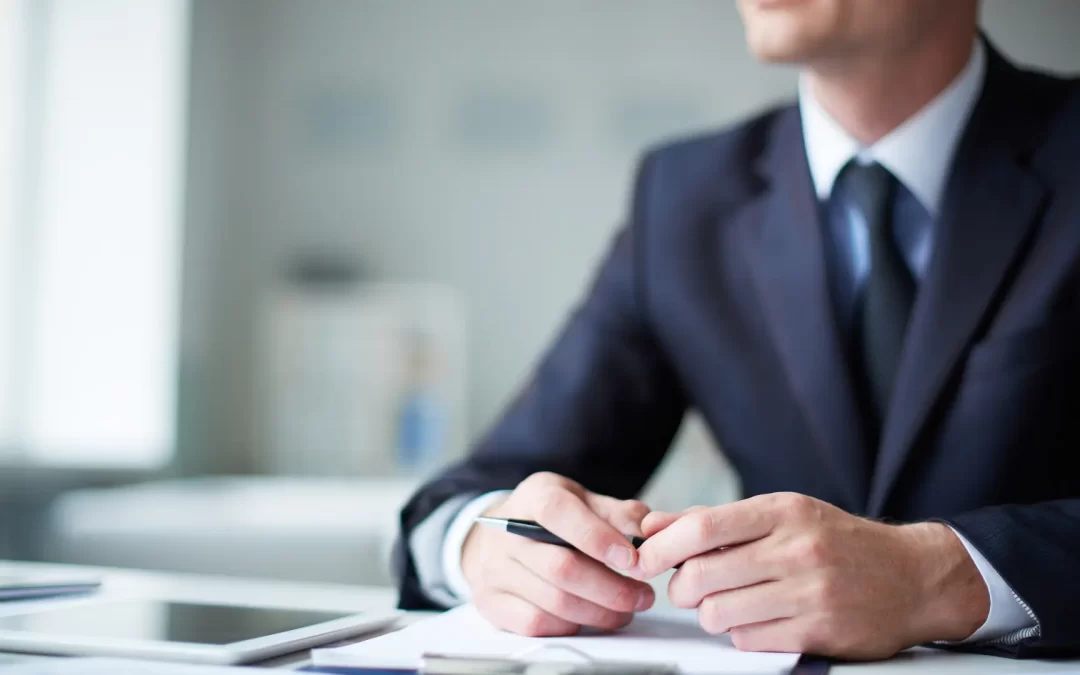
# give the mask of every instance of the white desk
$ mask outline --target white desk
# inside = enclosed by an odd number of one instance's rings
[[[0,568],[16,572],[37,570],[89,572],[100,575],[104,581],[103,593],[111,597],[147,597],[183,600],[229,600],[237,602],[264,602],[304,608],[356,611],[393,609],[397,595],[393,589],[294,582],[241,579],[168,573],[37,564],[0,561]],[[1080,662],[1053,662],[1019,661],[983,656],[952,653],[929,649],[916,649],[902,654],[892,660],[880,663],[834,666],[830,671],[830,675],[908,675],[914,673],[931,673],[943,675],[968,675],[1023,674],[1080,671]],[[306,653],[282,658],[262,665],[272,668],[292,669],[308,664]],[[0,613],[10,613],[28,603],[0,603]],[[422,614],[404,618],[403,623],[421,618]]]

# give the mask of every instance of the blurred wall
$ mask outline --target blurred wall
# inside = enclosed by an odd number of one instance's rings
[[[477,435],[491,422],[578,298],[621,215],[635,157],[644,146],[667,136],[723,125],[793,94],[794,72],[757,65],[745,52],[735,3],[722,0],[480,0],[383,2],[366,0],[194,0],[191,141],[185,292],[182,437],[185,471],[258,471],[257,348],[260,305],[297,252],[350,251],[375,279],[443,281],[464,293],[470,318],[470,429]],[[986,0],[984,25],[1001,49],[1022,61],[1075,72],[1080,66],[1080,47],[1072,33],[1080,23],[1080,4],[1070,0]]]

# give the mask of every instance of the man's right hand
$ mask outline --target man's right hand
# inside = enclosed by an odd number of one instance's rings
[[[641,521],[651,510],[641,502],[620,500],[590,493],[577,483],[552,473],[537,473],[526,479],[504,500],[488,509],[485,516],[534,520],[581,551],[576,551],[479,526],[472,529],[462,549],[462,569],[472,591],[474,604],[486,619],[501,629],[527,636],[554,636],[575,634],[582,626],[610,630],[628,625],[635,612],[650,608],[656,597],[650,585],[624,576],[610,568],[627,571],[637,563],[637,553],[625,535],[641,536]]]

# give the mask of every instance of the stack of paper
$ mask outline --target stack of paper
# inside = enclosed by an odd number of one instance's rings
[[[582,635],[566,638],[527,638],[496,630],[470,605],[415,624],[391,634],[346,647],[313,651],[313,659],[316,667],[416,669],[425,653],[477,657],[516,658],[524,654],[527,661],[544,657],[534,652],[539,645],[569,647],[596,660],[675,665],[685,674],[762,673],[788,672],[796,663],[799,655],[741,652],[734,648],[727,636],[710,636],[698,627],[694,611],[654,611],[640,614],[628,628],[615,633]]]

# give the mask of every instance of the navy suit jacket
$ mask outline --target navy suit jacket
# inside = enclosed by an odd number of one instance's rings
[[[674,143],[647,153],[638,170],[628,222],[618,233],[590,291],[519,396],[470,457],[423,486],[401,513],[404,537],[445,500],[456,495],[511,488],[531,473],[552,470],[597,492],[627,499],[637,494],[660,462],[688,408],[699,410],[740,475],[746,495],[789,490],[817,497],[853,513],[898,521],[945,520],[972,542],[1038,617],[1042,635],[1014,646],[981,648],[1014,657],[1080,653],[1080,83],[1017,69],[990,48],[986,82],[952,166],[927,276],[920,287],[875,465],[871,464],[842,338],[834,320],[826,278],[821,209],[811,185],[798,110],[779,108],[724,132]],[[397,560],[403,608],[428,608],[407,547],[399,544]]]

